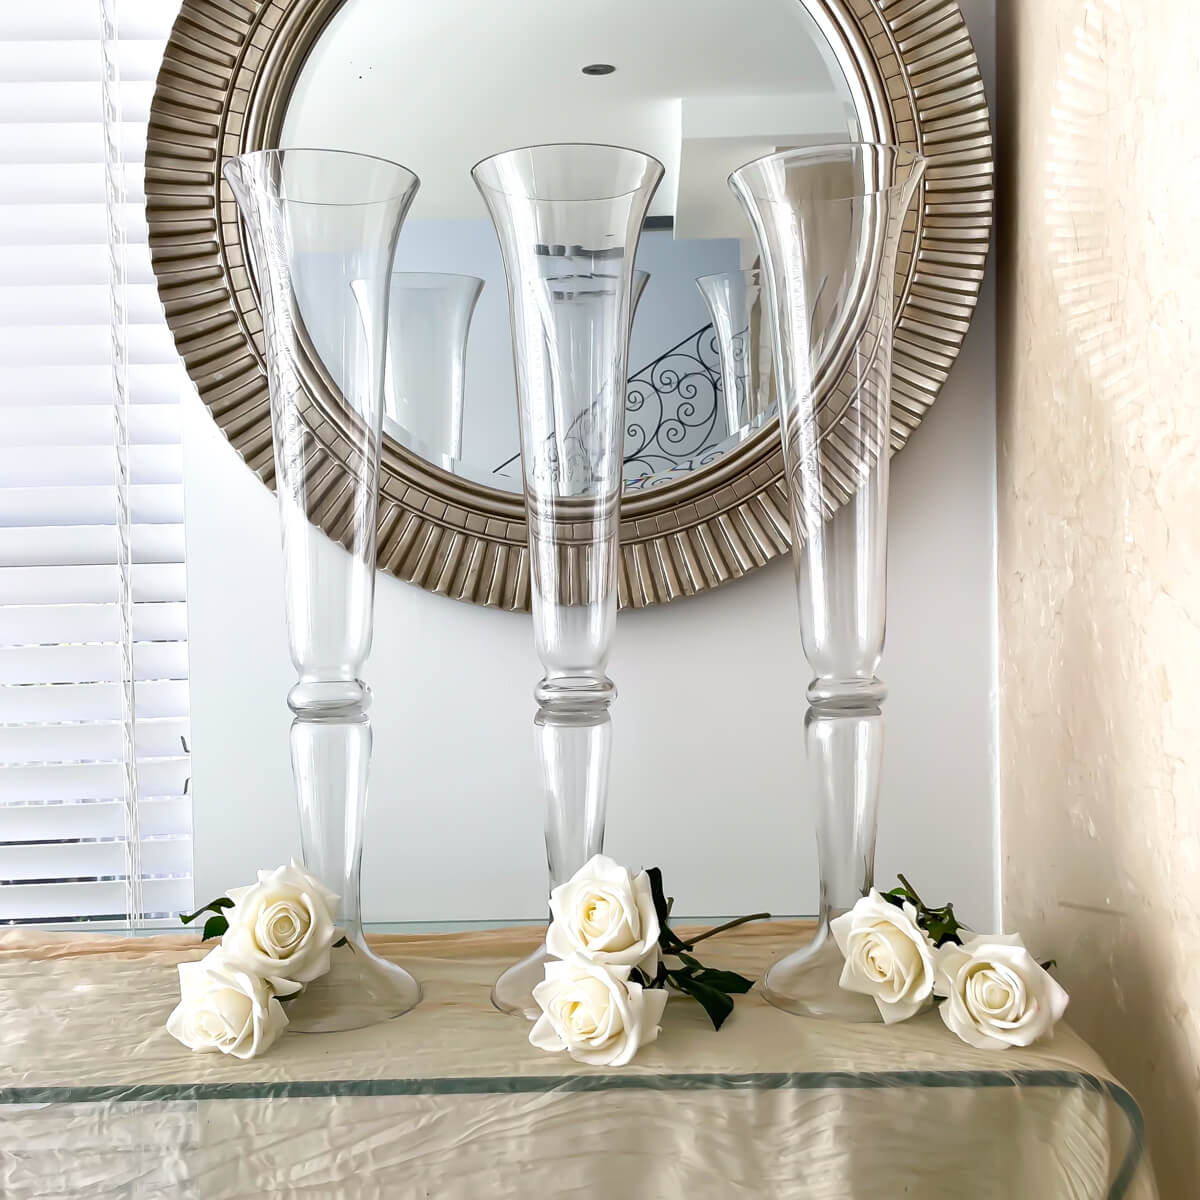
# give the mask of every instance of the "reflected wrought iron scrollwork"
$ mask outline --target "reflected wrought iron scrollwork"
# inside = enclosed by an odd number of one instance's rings
[[[719,339],[712,323],[701,327],[629,378],[626,396],[626,423],[623,463],[624,491],[639,491],[665,485],[722,457],[729,434],[725,412]],[[745,356],[748,328],[731,339],[733,352]],[[515,453],[493,470],[498,474],[509,470],[520,456]]]
[[[630,377],[627,390],[624,471],[627,489],[640,490],[670,481],[678,471],[690,471],[720,455],[719,445],[727,433],[723,416],[723,389],[719,342],[714,326],[710,322]]]

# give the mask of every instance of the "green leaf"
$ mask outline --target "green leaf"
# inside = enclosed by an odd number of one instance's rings
[[[654,906],[660,925],[659,946],[664,952],[673,954],[686,947],[669,927],[668,923],[672,901],[668,901],[663,888],[661,868],[653,867],[646,870],[650,885]]]
[[[734,1003],[731,997],[724,992],[702,982],[690,973],[675,972],[669,977],[677,988],[696,999],[704,1009],[715,1029],[719,1031],[723,1023],[733,1011]]]
[[[663,887],[661,868],[653,867],[646,870],[651,889],[654,906],[661,927],[666,925],[669,915],[669,908]]]
[[[918,924],[924,929],[936,946],[940,947],[948,943],[962,944],[960,935],[961,927],[953,911],[953,905],[949,903],[935,910],[924,907],[918,910]]]
[[[223,896],[210,901],[193,913],[186,915],[180,915],[181,924],[189,924],[206,912],[220,913],[221,909],[233,907],[235,903],[228,897]]]
[[[962,927],[954,914],[953,905],[948,903],[940,907],[931,907],[925,903],[905,876],[899,875],[900,885],[880,894],[889,902],[900,907],[907,903],[912,904],[916,911],[916,920],[919,927],[927,934],[934,945],[940,948],[948,943],[962,944],[960,933]]]
[[[203,928],[202,941],[223,935],[228,930],[228,921],[224,916],[219,913],[208,918]]]
[[[754,985],[754,981],[732,971],[723,970],[701,967],[692,974],[692,979],[705,986],[709,986],[726,993],[735,994],[744,994],[750,991]]]

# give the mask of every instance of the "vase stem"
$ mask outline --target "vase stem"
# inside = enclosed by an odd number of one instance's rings
[[[609,767],[613,725],[606,709],[595,713],[561,714],[542,707],[534,720],[537,755],[546,801],[545,830],[548,866],[551,890],[570,879],[589,859],[603,850]]]
[[[858,712],[807,710],[806,735],[809,761],[816,775],[816,833],[820,879],[820,918],[824,923],[853,907],[872,885],[873,880],[879,787],[884,735],[882,711],[877,707]]]
[[[569,880],[588,860],[603,850],[612,729],[609,711],[583,712],[542,707],[534,719],[535,747],[545,802],[545,834],[550,890]],[[544,940],[533,952],[504,972],[493,987],[492,1001],[501,1011],[534,1019],[539,1015],[531,990],[542,981],[548,956]]]
[[[292,724],[290,738],[293,776],[297,792],[304,863],[308,872],[339,894],[338,926],[347,937],[361,938],[360,871],[362,848],[362,822],[365,809],[372,740],[370,721],[363,713],[354,719],[314,720],[298,717]]]

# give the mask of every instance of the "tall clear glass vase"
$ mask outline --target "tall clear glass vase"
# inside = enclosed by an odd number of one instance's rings
[[[408,443],[430,460],[452,470],[455,462],[462,458],[466,353],[471,320],[486,281],[475,276],[422,272],[396,272],[392,274],[388,324],[387,369],[385,373],[385,415],[401,428]]]
[[[333,951],[331,970],[289,1005],[290,1029],[319,1032],[361,1027],[399,1015],[419,1002],[420,988],[408,972],[374,955],[363,938],[359,878],[371,746],[370,691],[361,677],[372,643],[378,484],[390,270],[398,233],[418,186],[416,175],[387,160],[327,150],[284,149],[255,152],[227,160],[222,171],[240,211],[263,318],[284,567],[289,650],[299,678],[286,699],[295,716],[289,737],[305,867],[340,897],[338,924],[345,941]]]
[[[697,277],[696,282],[711,316],[721,365],[722,391],[727,429],[731,435],[765,421],[774,400],[772,360],[773,352],[769,323],[765,317],[762,271],[756,268]]]
[[[616,690],[606,670],[617,610],[617,571],[627,365],[635,254],[650,201],[664,171],[659,162],[637,151],[601,145],[571,144],[522,148],[481,161],[472,172],[496,229],[505,266],[517,382],[535,646],[545,673],[534,692],[543,720],[603,723]],[[542,976],[543,950],[502,975],[493,991],[493,1002],[504,1011],[535,1016],[530,990]],[[552,881],[585,848],[547,836]],[[604,830],[566,813],[564,826],[599,850]]]
[[[828,923],[871,887],[886,689],[877,674],[885,640],[887,523],[895,273],[906,217],[926,162],[916,153],[885,144],[842,143],[768,155],[732,173],[730,185],[751,219],[763,271],[774,346],[784,460],[790,499],[801,638],[814,677],[808,687],[807,747],[817,778],[816,824],[821,878],[819,922],[814,941],[770,967],[762,985],[766,999],[787,1011],[852,1020],[875,1019],[869,999],[839,990],[841,956],[831,938]]]

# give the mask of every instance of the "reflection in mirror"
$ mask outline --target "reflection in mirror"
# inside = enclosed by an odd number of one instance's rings
[[[747,270],[700,277],[696,282],[709,309],[720,358],[722,395],[727,427],[731,433],[748,426],[755,427],[772,407],[772,346],[763,301],[761,274],[759,267]]]
[[[424,456],[444,467],[461,458],[464,411],[464,377],[466,352],[471,319],[486,281],[473,276],[440,273],[394,272],[391,277],[384,401],[385,420],[408,433],[411,445],[426,447]]]
[[[474,0],[346,0],[326,26],[301,70],[288,104],[280,144],[345,146],[403,162],[421,175],[422,189],[397,246],[397,272],[470,275],[485,282],[469,326],[459,393],[442,384],[413,412],[389,411],[384,434],[452,473],[519,495],[521,487],[517,409],[503,268],[495,235],[469,175],[471,165],[498,151],[541,143],[588,141],[635,148],[662,161],[667,169],[640,240],[636,267],[651,276],[631,328],[623,476],[626,491],[663,486],[717,461],[773,418],[770,372],[753,358],[739,367],[722,365],[720,332],[696,282],[700,277],[737,274],[756,266],[751,231],[725,184],[729,171],[758,156],[789,147],[843,140],[858,133],[851,91],[823,35],[801,0],[607,0],[601,21],[584,19],[580,6],[555,0],[520,0],[481,6]],[[746,369],[760,371],[743,396],[726,397],[730,379],[744,379]],[[449,79],[454,79],[454,105],[429,104]],[[606,75],[584,74],[583,67],[602,61],[615,69]]]

